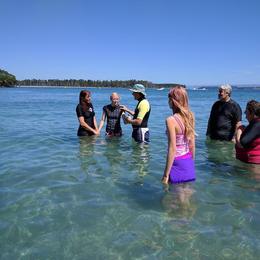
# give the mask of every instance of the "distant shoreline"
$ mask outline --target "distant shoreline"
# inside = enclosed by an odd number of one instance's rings
[[[16,86],[1,86],[0,88],[42,88],[40,89],[49,88],[57,88],[64,89],[62,88],[74,89],[72,88],[79,89],[89,89],[87,88],[94,89],[108,89],[119,88],[124,89],[128,89],[132,86],[124,87],[118,86],[114,87],[110,86],[65,86],[48,86],[28,85],[29,86],[22,85],[18,85]],[[212,86],[186,86],[187,89],[192,90],[205,90],[218,88],[217,84]],[[232,85],[233,89],[251,89],[260,90],[260,84],[256,86],[249,85],[233,86]],[[167,86],[163,87],[161,87],[161,83],[159,86],[150,86],[145,88],[150,89],[155,89],[159,90],[168,89],[174,87],[175,84],[171,85],[167,84]]]

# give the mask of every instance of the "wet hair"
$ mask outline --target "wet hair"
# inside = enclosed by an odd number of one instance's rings
[[[177,85],[170,90],[168,94],[169,99],[172,101],[173,109],[176,112],[181,116],[184,122],[185,130],[185,134],[189,140],[190,139],[195,135],[195,121],[194,116],[189,107],[187,91],[186,92],[185,86]]]
[[[83,111],[86,112],[86,111],[89,106],[90,105],[86,102],[85,97],[87,96],[91,96],[91,92],[87,90],[83,90],[80,92],[79,99],[79,103],[82,107]]]
[[[260,103],[255,100],[251,100],[249,101],[248,102],[246,108],[246,110],[248,110],[250,114],[251,114],[257,117],[260,117]]]

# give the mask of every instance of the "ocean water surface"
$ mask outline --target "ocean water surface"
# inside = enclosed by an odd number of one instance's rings
[[[196,143],[196,169],[197,179],[195,183],[175,189],[161,184],[166,155],[167,143],[165,132],[165,118],[171,114],[167,101],[167,89],[161,90],[151,89],[147,90],[152,109],[149,123],[151,143],[142,147],[131,140],[131,126],[122,124],[124,135],[120,138],[109,139],[104,136],[104,127],[100,136],[96,137],[78,138],[76,134],[78,125],[75,109],[78,102],[79,88],[7,88],[0,91],[0,259],[258,259],[260,252],[260,167],[237,161],[234,156],[234,148],[232,143],[210,142],[206,141],[205,135],[208,118],[212,104],[217,98],[217,89],[197,90],[189,90],[190,106],[195,114],[197,138]],[[102,107],[109,103],[109,95],[116,90],[121,96],[121,103],[133,109],[137,103],[127,89],[91,88],[92,99],[98,121],[101,117]],[[259,97],[259,90],[237,89],[231,96],[240,104],[243,111],[248,100]],[[246,125],[244,114],[242,119]]]

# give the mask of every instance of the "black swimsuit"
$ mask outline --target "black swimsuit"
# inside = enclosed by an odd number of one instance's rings
[[[90,127],[95,128],[94,123],[94,118],[95,114],[94,109],[92,104],[91,103],[85,112],[84,112],[82,107],[79,103],[76,109],[77,117],[84,117],[84,120]],[[90,136],[95,134],[91,131],[87,130],[80,125],[79,126],[77,135],[80,136]]]

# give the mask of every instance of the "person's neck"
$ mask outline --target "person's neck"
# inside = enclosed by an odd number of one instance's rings
[[[144,98],[145,100],[145,97],[141,97],[137,99],[138,101],[139,102],[143,100]]]
[[[222,102],[229,102],[231,98],[229,97],[225,99],[221,99]]]

